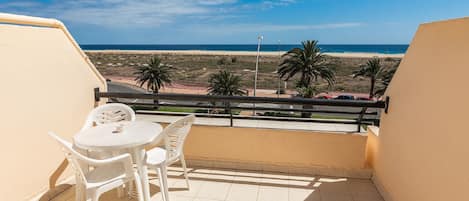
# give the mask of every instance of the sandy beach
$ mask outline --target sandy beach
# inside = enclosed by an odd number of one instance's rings
[[[95,53],[104,53],[127,54],[162,54],[185,55],[202,55],[225,56],[254,56],[258,53],[254,51],[216,51],[194,50],[99,50],[95,51],[95,50],[86,51],[86,52]],[[392,54],[370,53],[323,53],[326,55],[334,57],[351,58],[370,58],[374,57],[385,58],[402,58],[405,54]],[[280,51],[276,52],[261,52],[260,54],[263,56],[277,56],[281,55],[285,53],[285,51]]]

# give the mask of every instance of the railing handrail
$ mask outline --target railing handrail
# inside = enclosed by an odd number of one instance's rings
[[[341,100],[319,99],[295,98],[282,98],[264,97],[242,96],[228,96],[208,95],[188,94],[166,93],[160,93],[156,94],[150,93],[135,93],[113,92],[100,92],[95,92],[96,100],[98,101],[102,98],[133,98],[138,99],[161,100],[179,100],[202,101],[207,101],[245,103],[265,103],[280,104],[303,105],[337,106],[340,107],[357,107],[364,108],[362,107],[373,108],[385,108],[386,106],[385,101],[377,101],[355,100]]]

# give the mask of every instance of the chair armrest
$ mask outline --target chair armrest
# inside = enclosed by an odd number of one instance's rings
[[[94,159],[82,156],[81,154],[77,156],[79,157],[79,159],[92,166],[99,166],[108,165],[114,163],[132,164],[132,158],[130,154],[126,153],[121,155],[105,159]]]
[[[113,164],[121,164],[124,168],[125,173],[127,178],[133,177],[134,172],[132,158],[130,154],[126,153],[121,155],[105,159],[94,159],[86,157],[80,155],[78,159],[83,161],[89,165],[97,167],[98,166],[108,165]]]

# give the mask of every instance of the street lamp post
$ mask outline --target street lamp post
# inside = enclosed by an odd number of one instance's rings
[[[277,67],[278,84],[277,91],[277,98],[279,98],[280,94],[281,82],[281,78],[279,72],[279,68],[281,67]],[[278,43],[277,50],[279,54],[280,55],[278,55],[281,60],[280,44],[280,40],[278,40]]]
[[[257,53],[256,64],[255,75],[254,84],[254,88],[253,93],[254,97],[256,97],[257,81],[258,73],[259,61],[260,53],[260,49],[261,43],[263,39],[263,36],[259,34],[258,39]],[[253,116],[255,116],[255,102],[253,105]]]

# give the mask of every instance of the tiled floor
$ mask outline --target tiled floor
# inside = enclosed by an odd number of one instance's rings
[[[237,170],[215,169],[196,168],[190,170],[190,189],[186,189],[186,184],[183,178],[181,169],[171,167],[169,171],[169,180],[170,200],[173,201],[384,201],[373,184],[370,180],[358,179],[336,178],[330,177],[297,175],[256,171],[243,171]],[[150,174],[152,201],[160,201],[162,200],[158,185],[158,181],[154,174]],[[53,200],[72,201],[74,197],[74,188],[69,189]],[[113,201],[130,200],[127,198],[117,198],[117,192],[112,191],[103,195],[100,200]]]

